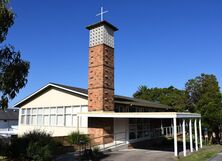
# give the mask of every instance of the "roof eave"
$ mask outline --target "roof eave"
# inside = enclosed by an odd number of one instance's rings
[[[50,87],[50,86],[53,87],[54,87],[67,91],[77,94],[88,97],[88,96],[87,94],[72,90],[59,86],[52,83],[50,83],[46,85],[35,92],[29,96],[28,96],[14,105],[13,107],[16,108],[16,107],[20,108],[19,105],[20,105],[29,99],[30,99],[36,95],[40,92]]]

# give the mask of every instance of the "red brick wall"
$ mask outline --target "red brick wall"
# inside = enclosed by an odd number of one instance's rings
[[[89,122],[88,129],[88,134],[90,135],[90,139],[91,137],[93,143],[100,144],[105,143],[109,143],[113,141],[114,126],[114,122],[113,118],[88,118],[88,124]],[[102,137],[105,135],[107,135],[106,137]]]
[[[113,111],[114,109],[114,49],[106,45],[103,44],[101,45],[94,46],[89,48],[89,62],[88,81],[88,110],[91,111]]]

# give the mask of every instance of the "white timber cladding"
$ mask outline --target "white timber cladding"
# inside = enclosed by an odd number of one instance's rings
[[[113,48],[114,48],[114,32],[110,27],[106,26],[102,26],[95,28],[91,30],[90,31],[90,41],[89,45],[90,47],[102,44],[105,44]]]

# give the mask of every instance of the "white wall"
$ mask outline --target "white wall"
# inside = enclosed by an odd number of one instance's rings
[[[20,136],[30,131],[37,130],[43,131],[48,133],[55,137],[58,136],[66,136],[70,134],[71,132],[76,131],[77,131],[77,128],[75,127],[64,127],[60,126],[62,127],[45,126],[40,126],[24,125],[20,125],[19,128],[18,135]],[[88,128],[79,128],[79,132],[82,133],[86,134],[88,132],[87,129]]]
[[[87,98],[82,98],[79,96],[77,96],[63,92],[57,89],[52,88],[48,91],[47,91],[39,96],[33,100],[22,106],[21,108],[38,107],[47,107],[60,106],[64,106],[81,105],[88,105],[88,101]]]
[[[119,118],[121,119],[115,118],[114,121],[114,139],[116,142],[117,143],[122,143],[126,141],[128,142],[129,138],[128,139],[129,135],[129,127],[128,120],[130,119],[125,118],[127,119]]]
[[[75,107],[75,112],[73,109],[73,114],[75,114],[79,112],[87,112],[88,110],[88,102],[87,98],[82,98],[79,96],[71,94],[52,88],[51,89],[41,94],[41,95],[22,106],[19,112],[19,126],[18,135],[22,135],[27,132],[34,130],[42,130],[47,132],[48,133],[52,134],[52,136],[67,136],[70,132],[74,131],[78,131],[77,130],[78,127],[81,133],[87,133],[88,123],[88,118],[82,115],[79,119],[79,125],[77,126],[66,127],[65,125],[63,126],[36,125],[30,124],[25,123],[21,124],[21,119],[22,113],[21,115],[21,110],[31,108],[31,109],[36,108],[46,108],[62,106],[62,107],[69,106],[77,106],[79,107]]]

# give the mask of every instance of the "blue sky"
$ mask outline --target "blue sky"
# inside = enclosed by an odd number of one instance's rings
[[[105,19],[120,29],[115,35],[115,93],[123,95],[130,96],[136,91],[138,86],[143,84],[149,87],[167,87],[172,85],[182,90],[186,81],[202,73],[216,74],[221,86],[222,84],[222,0],[136,0],[85,0],[33,0],[29,1],[21,0],[11,0],[11,5],[17,16],[15,22],[14,26],[10,29],[6,43],[13,44],[17,50],[22,51],[22,58],[30,61],[31,67],[27,86],[23,88],[15,99],[9,104],[11,105],[45,85],[49,82],[53,82],[80,87],[87,88],[88,48],[88,32],[85,27],[100,20],[95,16],[100,10],[101,5],[110,12],[105,15]]]

